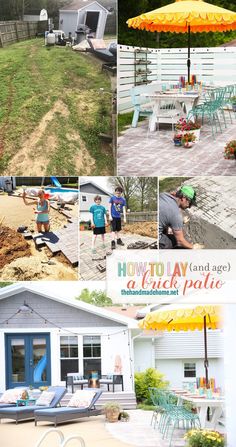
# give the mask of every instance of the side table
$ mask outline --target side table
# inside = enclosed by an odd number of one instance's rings
[[[30,398],[28,399],[19,399],[16,401],[16,405],[17,407],[22,406],[27,406],[34,405],[36,401],[36,399]]]

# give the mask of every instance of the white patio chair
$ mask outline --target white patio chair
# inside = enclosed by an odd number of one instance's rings
[[[174,125],[183,115],[183,111],[178,100],[177,96],[175,97],[168,98],[168,95],[163,95],[163,100],[160,96],[156,101],[153,101],[153,97],[150,97],[150,103],[152,106],[152,114],[149,120],[149,131],[154,132],[152,131],[158,130],[159,132],[159,127],[160,123],[170,123],[172,127],[172,131],[174,131]]]

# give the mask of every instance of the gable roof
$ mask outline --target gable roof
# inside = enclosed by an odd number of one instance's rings
[[[98,2],[95,0],[96,1],[86,0],[76,0],[71,3],[72,4],[67,5],[62,8],[60,8],[60,11],[75,11],[86,8],[89,5],[95,4],[99,6],[104,9],[104,10],[109,11],[109,7],[113,7],[112,2],[113,1],[102,0]],[[107,4],[106,6],[104,5]]]
[[[112,193],[111,193],[107,191],[103,188],[97,185],[95,182],[91,181],[86,181],[88,182],[81,182],[80,185],[80,190],[82,194],[84,192],[81,189],[82,186],[91,185],[95,187],[98,191],[98,194],[100,190],[100,194],[101,193],[109,196],[112,197]],[[84,191],[85,193],[87,192],[85,191]]]
[[[61,296],[58,294],[53,293],[53,284],[48,285],[48,291],[40,291],[40,283],[33,285],[35,286],[18,283],[13,285],[7,286],[1,289],[0,290],[0,300],[5,299],[20,293],[28,291],[41,296],[69,306],[77,308],[87,312],[92,313],[98,316],[109,319],[116,322],[120,323],[130,328],[137,328],[137,323],[131,318],[120,315],[105,308],[92,305],[71,297],[66,296]]]

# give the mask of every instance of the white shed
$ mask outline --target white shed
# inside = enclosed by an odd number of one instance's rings
[[[15,189],[16,187],[16,181],[15,177],[7,176],[0,176],[0,188],[6,191],[8,190],[8,186],[7,185],[11,184],[11,188]]]
[[[102,39],[104,35],[107,17],[110,12],[104,7],[96,1],[86,0],[76,0],[73,4],[66,6],[59,11],[59,26],[61,30],[63,30],[67,37],[70,31],[74,37],[75,36],[75,32],[80,25],[86,25],[91,31],[97,39]]]

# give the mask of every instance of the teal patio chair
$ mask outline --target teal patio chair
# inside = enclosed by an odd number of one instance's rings
[[[225,91],[224,88],[218,88],[211,92],[211,98],[200,104],[195,106],[192,110],[190,110],[187,116],[187,121],[198,119],[200,116],[203,125],[205,117],[208,117],[211,127],[212,135],[214,139],[219,127],[220,132],[222,132],[221,122],[219,117],[219,113],[221,113],[225,127],[227,127],[223,108],[224,98]]]
[[[154,427],[155,429],[158,424],[158,416],[162,414],[163,413],[163,409],[159,404],[159,389],[158,389],[154,387],[150,387],[149,390],[150,397],[153,404],[155,408],[153,411],[153,412],[150,425],[152,425],[154,422]]]
[[[183,428],[187,430],[196,427],[201,428],[200,420],[198,415],[193,413],[189,411],[182,405],[178,405],[175,403],[177,399],[172,393],[168,392],[160,392],[159,401],[160,406],[164,409],[163,417],[162,422],[159,426],[160,431],[163,439],[169,439],[169,447],[171,447],[173,435],[176,428],[179,428],[181,424]]]

